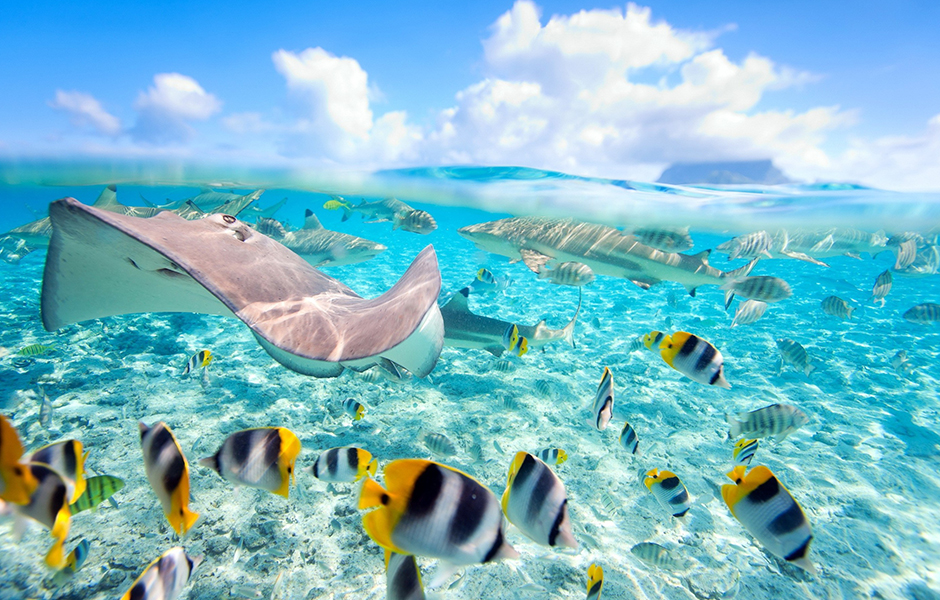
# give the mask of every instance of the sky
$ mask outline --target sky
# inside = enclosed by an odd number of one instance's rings
[[[623,4],[531,0],[438,2],[78,2],[2,3],[0,11],[0,160],[50,158],[175,160],[325,169],[367,169],[438,165],[511,165],[558,170],[580,175],[655,180],[669,163],[770,158],[791,177],[807,181],[849,181],[898,190],[940,190],[940,3],[931,1],[779,2],[677,0]]]

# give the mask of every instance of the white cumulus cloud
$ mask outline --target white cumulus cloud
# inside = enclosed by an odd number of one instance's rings
[[[106,111],[98,100],[89,94],[77,91],[69,91],[57,90],[55,99],[49,103],[49,107],[67,112],[73,125],[80,128],[89,127],[98,133],[109,136],[115,136],[121,133],[122,127],[119,119]]]
[[[185,141],[194,134],[189,122],[194,121],[204,121],[221,110],[222,104],[214,95],[205,91],[194,78],[177,73],[162,73],[154,76],[154,84],[145,92],[139,93],[134,105],[138,113],[138,120],[131,133],[137,140],[152,143],[159,143]]]

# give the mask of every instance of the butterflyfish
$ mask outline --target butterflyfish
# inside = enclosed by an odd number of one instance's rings
[[[140,426],[142,447],[145,469],[150,483],[162,506],[166,517],[172,528],[181,536],[194,525],[199,515],[189,510],[190,492],[189,470],[187,461],[178,443],[169,427],[164,422],[159,422],[150,427],[141,422]]]
[[[570,520],[567,507],[567,495],[563,483],[545,463],[530,454],[520,451],[516,455],[509,469],[507,485],[501,500],[503,511],[509,521],[530,538],[540,544],[550,546],[561,546],[577,549],[578,545],[572,533]]]
[[[200,459],[199,463],[217,472],[225,479],[234,484],[263,489],[288,498],[290,483],[296,483],[295,462],[301,450],[301,443],[295,434],[288,429],[279,427],[266,427],[244,430],[233,433],[225,440],[215,455]]]
[[[736,519],[773,555],[815,574],[816,570],[809,558],[809,547],[813,537],[809,522],[798,503],[767,467],[758,465],[746,473],[746,467],[740,464],[727,475],[735,483],[723,485],[721,491],[723,499]]]
[[[374,476],[377,470],[377,460],[373,459],[371,453],[363,449],[348,446],[329,449],[319,455],[312,468],[313,475],[322,481],[333,482],[353,482],[358,481],[367,475]]]
[[[725,378],[723,371],[723,358],[721,354],[713,345],[693,334],[679,331],[665,338],[660,345],[660,352],[662,357],[669,366],[691,379],[700,383],[730,389],[731,386]]]
[[[188,582],[194,569],[201,563],[202,557],[190,558],[182,547],[173,547],[149,564],[143,572],[135,581],[129,590],[122,596],[120,600],[176,600],[184,589]]]
[[[687,513],[691,505],[691,500],[686,488],[677,475],[669,471],[653,469],[647,472],[644,483],[660,504],[664,507],[675,517],[682,517]]]

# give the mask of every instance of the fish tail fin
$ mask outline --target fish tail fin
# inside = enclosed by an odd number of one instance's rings
[[[366,477],[363,482],[358,503],[358,510],[364,510],[374,508],[383,505],[383,498],[387,497],[387,491],[371,477]]]
[[[849,307],[847,311],[847,318],[849,319],[853,318],[852,317],[853,312],[857,309],[854,307]]]
[[[191,511],[188,508],[184,507],[182,509],[183,514],[182,517],[182,532],[184,533],[192,528],[198,519],[199,518],[199,514],[195,512]]]
[[[352,215],[352,208],[353,208],[350,204],[346,203],[341,206],[340,207],[343,212],[341,219],[341,223],[347,221]]]
[[[731,290],[725,290],[724,300],[725,310],[728,310],[736,294]]]
[[[575,314],[566,326],[562,330],[564,335],[563,339],[571,344],[572,348],[577,347],[573,337],[575,327],[582,305],[583,295],[582,288],[578,286],[579,302]]]
[[[56,539],[46,556],[45,561],[47,565],[53,568],[60,569],[65,566],[66,557],[64,551],[64,542],[68,534],[71,513],[66,502],[57,514],[56,519],[51,531],[51,535]]]
[[[738,437],[741,433],[741,424],[731,413],[727,413],[725,416],[727,423],[730,425],[729,438],[733,438]]]

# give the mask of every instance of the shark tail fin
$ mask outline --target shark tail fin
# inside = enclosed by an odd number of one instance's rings
[[[754,267],[759,262],[760,258],[759,256],[750,261],[745,265],[737,269],[730,271],[724,273],[724,278],[736,279],[748,276]]]
[[[145,198],[141,192],[140,196],[141,200],[145,206],[152,208],[156,208],[158,206]]]

